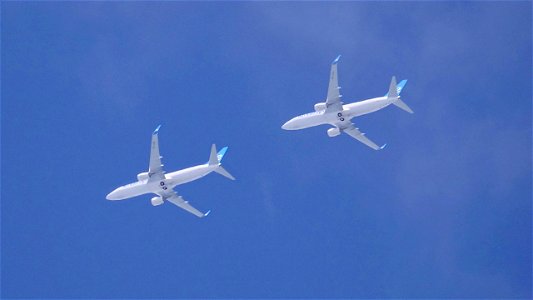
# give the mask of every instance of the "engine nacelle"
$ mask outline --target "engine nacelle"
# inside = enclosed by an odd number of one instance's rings
[[[334,137],[340,135],[340,129],[336,127],[337,128],[331,128],[327,130],[327,133],[329,137]]]
[[[164,203],[164,200],[160,197],[154,197],[151,199],[151,203],[153,206],[157,206],[160,205]]]
[[[138,181],[143,181],[148,179],[149,178],[148,173],[149,172],[141,172],[143,173],[139,173],[137,176]]]
[[[326,109],[326,103],[324,102],[319,102],[321,103],[316,103],[314,106],[315,111],[322,111]]]

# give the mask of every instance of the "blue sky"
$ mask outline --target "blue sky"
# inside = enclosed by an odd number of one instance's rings
[[[153,2],[3,2],[1,20],[2,95],[1,288],[3,298],[60,298],[64,297],[117,298],[265,297],[432,298],[530,298],[532,285],[531,174],[531,2],[517,2]],[[330,62],[340,53],[339,78],[345,101],[356,101],[386,94],[391,76],[410,79],[401,96],[416,112],[412,116],[394,107],[352,120],[374,140],[389,146],[378,153],[347,137],[328,138],[325,126],[294,132],[280,130],[280,126],[292,117],[309,111],[326,96]],[[121,202],[106,201],[105,195],[147,169],[151,131],[161,123],[160,146],[167,172],[206,162],[211,142],[230,147],[223,164],[239,180],[232,182],[216,174],[175,189],[202,211],[212,210],[210,217],[201,220],[169,204],[152,208],[149,195]]]

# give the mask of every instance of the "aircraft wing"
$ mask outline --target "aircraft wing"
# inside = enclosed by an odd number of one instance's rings
[[[149,172],[149,177],[155,180],[159,180],[164,178],[163,164],[162,164],[159,150],[158,135],[158,131],[161,126],[160,124],[152,134],[151,149],[150,157]]]
[[[340,58],[340,54],[333,62],[331,66],[330,77],[329,81],[328,92],[326,102],[326,112],[335,112],[342,111],[342,107],[341,96],[339,92],[340,88],[338,85],[337,67],[337,63]]]
[[[165,200],[167,200],[172,203],[181,208],[191,213],[200,218],[204,217],[208,215],[210,211],[204,214],[189,204],[188,201],[184,200],[183,197],[179,196],[174,192],[174,193]]]
[[[344,129],[340,129],[347,134],[375,150],[379,150],[383,149],[386,145],[386,144],[382,146],[381,147],[376,144],[365,136],[365,133],[362,133],[359,129],[355,127],[353,123],[350,126]]]

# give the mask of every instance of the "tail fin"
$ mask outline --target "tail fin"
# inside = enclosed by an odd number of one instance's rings
[[[228,149],[227,145],[226,147],[223,147],[217,154],[217,158],[219,162],[220,164],[225,154]]]
[[[407,78],[399,82],[401,83],[396,84],[396,79],[394,75],[393,77],[394,83],[396,87],[396,96],[398,96],[402,93],[401,92],[406,84],[407,82]],[[391,81],[391,85],[387,94],[385,94],[385,97],[388,97],[393,86],[392,83],[392,79]]]
[[[399,81],[401,82],[397,84],[397,94],[400,95],[402,90],[403,90],[403,89],[407,82],[407,79],[403,79],[405,80]]]
[[[221,166],[221,162],[224,156],[228,149],[228,147],[223,148],[217,153],[215,144],[213,144],[211,148],[211,151],[209,160],[208,164],[211,165],[216,165],[218,166],[214,171],[232,180],[235,180],[235,178]]]
[[[402,90],[407,82],[407,80],[403,80],[398,84],[396,84],[396,79],[393,75],[389,89],[389,91],[386,95],[386,97],[392,100],[393,100],[393,104],[405,111],[410,113],[414,113],[408,105],[400,99],[400,94]]]
[[[218,156],[217,158],[216,145],[214,144],[212,144],[210,155],[208,163],[210,165],[218,165],[219,163]]]
[[[387,98],[396,98],[400,95],[398,95],[398,90],[396,82],[396,79],[394,75],[391,80],[391,81],[388,93],[386,95]]]

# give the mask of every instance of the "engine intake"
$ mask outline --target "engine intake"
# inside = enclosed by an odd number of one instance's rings
[[[164,200],[160,197],[154,197],[151,199],[151,203],[153,206],[157,206],[160,205],[164,203]]]
[[[340,133],[341,133],[339,128],[335,127],[336,128],[331,128],[327,130],[327,133],[329,137],[334,137],[340,135]]]

